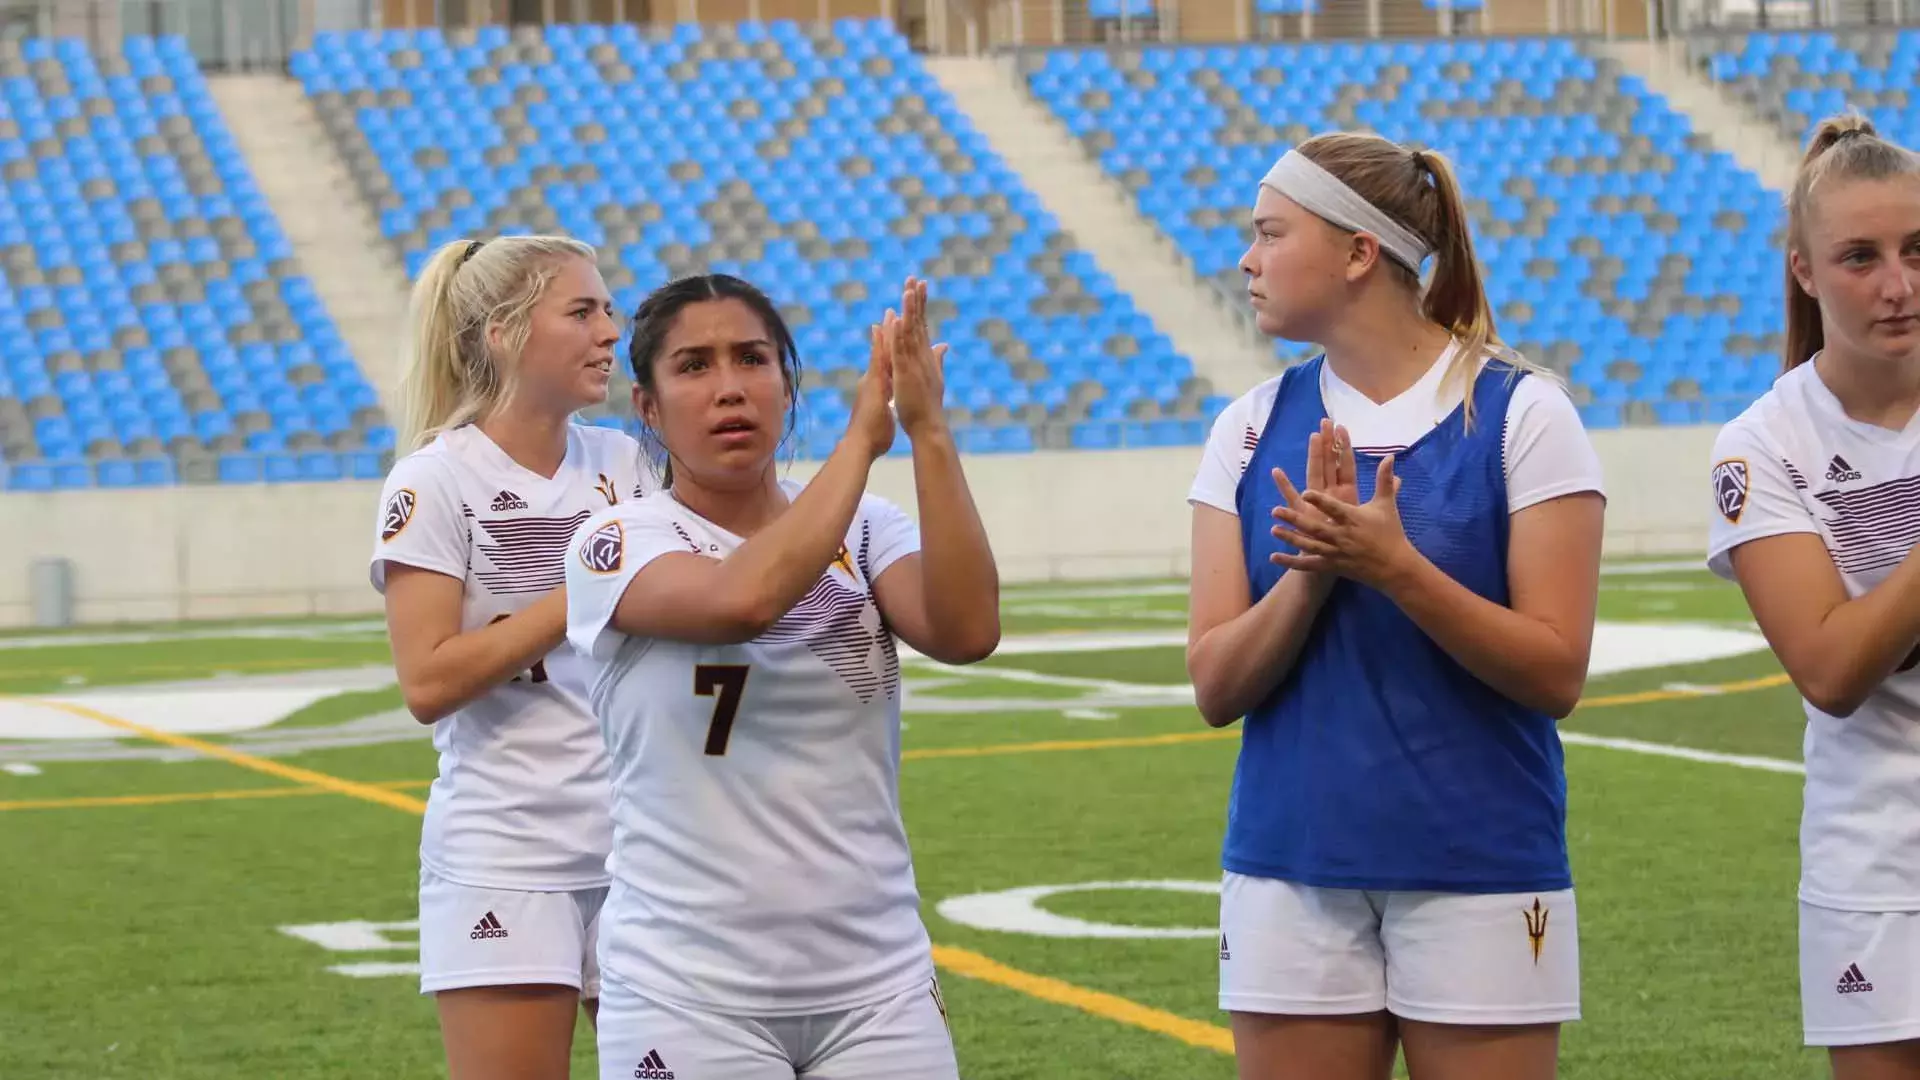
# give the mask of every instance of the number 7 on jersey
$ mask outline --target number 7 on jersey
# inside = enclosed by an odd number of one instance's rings
[[[697,696],[715,696],[715,704],[704,752],[711,757],[725,755],[749,671],[746,665],[708,665],[696,665],[694,672],[694,691]]]

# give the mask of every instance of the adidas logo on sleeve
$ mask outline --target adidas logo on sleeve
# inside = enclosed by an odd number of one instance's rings
[[[475,926],[469,938],[473,940],[488,939],[506,939],[509,935],[495,914],[489,911]]]
[[[636,1080],[674,1080],[675,1073],[668,1069],[657,1050],[650,1050],[633,1074]]]
[[[529,504],[518,495],[508,490],[503,489],[493,499],[490,506],[490,510],[495,513],[517,510],[524,510],[529,508]]]

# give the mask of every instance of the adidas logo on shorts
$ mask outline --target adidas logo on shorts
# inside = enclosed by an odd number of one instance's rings
[[[674,1080],[675,1073],[668,1069],[657,1050],[650,1050],[633,1074],[636,1080]]]
[[[495,915],[490,910],[476,925],[470,935],[470,939],[476,940],[485,939],[506,939],[509,935]]]
[[[507,490],[501,490],[491,502],[491,511],[500,512],[529,509],[529,504],[517,494]]]
[[[1874,987],[1866,978],[1858,967],[1856,963],[1852,963],[1841,975],[1836,986],[1836,991],[1841,994],[1863,993],[1873,991]]]

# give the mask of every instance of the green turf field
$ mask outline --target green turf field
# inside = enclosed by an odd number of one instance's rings
[[[1215,998],[1217,853],[1236,736],[1205,729],[1183,696],[1184,594],[1177,583],[1108,584],[1008,590],[1008,638],[1111,636],[1071,648],[1016,648],[965,672],[910,662],[903,797],[963,1068],[968,1080],[1226,1080],[1234,1075]],[[0,1078],[232,1080],[443,1076],[435,1016],[411,973],[418,818],[404,809],[330,792],[146,739],[33,740],[0,733],[0,862],[13,878],[0,894]],[[1581,1080],[1782,1080],[1825,1076],[1824,1056],[1799,1047],[1794,898],[1800,722],[1796,698],[1765,651],[1680,666],[1641,668],[1592,679],[1587,704],[1567,722],[1571,837],[1580,902],[1585,1020],[1566,1030],[1563,1075]],[[362,673],[351,693],[315,695],[271,725],[193,735],[205,743],[418,800],[435,766],[423,729],[396,715],[397,693],[364,675],[387,659],[377,619],[0,635],[0,695],[109,693],[208,679],[177,691],[211,702],[230,688],[320,682],[342,668]],[[1622,634],[1652,633],[1664,623],[1747,626],[1739,594],[1698,572],[1610,574],[1600,612]],[[1104,882],[1172,883],[1056,893],[1034,901],[1042,911],[1076,920],[1189,934],[1095,938],[984,929],[942,915],[943,902],[1001,890]],[[596,1076],[590,1034],[582,1027],[575,1076]],[[1713,752],[1696,761],[1654,752],[1665,746]],[[1765,769],[1714,754],[1773,759]]]

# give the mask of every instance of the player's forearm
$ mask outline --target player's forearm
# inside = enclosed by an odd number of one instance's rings
[[[966,481],[960,458],[950,431],[942,428],[913,436],[913,463],[920,520],[922,593],[929,625],[935,634],[936,660],[949,664],[971,663],[988,657],[998,645],[1000,636],[999,579],[990,543]]]
[[[1847,717],[1885,680],[1906,664],[1920,638],[1920,547],[1915,548],[1885,580],[1862,596],[1840,603],[1827,613],[1807,655],[1783,659],[1798,688],[1816,708],[1832,716]]]
[[[843,545],[868,481],[873,455],[863,447],[844,439],[784,513],[741,545],[722,563],[723,575],[719,604],[737,614],[742,642],[757,637],[787,613],[815,586]]]
[[[565,589],[558,589],[518,612],[479,629],[455,635],[434,648],[414,676],[402,680],[402,695],[409,710],[422,723],[432,723],[450,714],[504,682],[528,672],[564,640],[566,627]]]
[[[1305,642],[1313,622],[1335,581],[1329,576],[1291,569],[1257,602],[1240,615],[1211,629],[1188,649],[1187,664],[1199,711],[1210,726],[1222,728],[1245,715],[1273,692],[1291,670]]]
[[[1572,712],[1584,688],[1588,665],[1587,651],[1566,640],[1552,625],[1482,597],[1455,580],[1424,557],[1416,554],[1401,571],[1383,583],[1382,589],[1417,626],[1467,671],[1509,699],[1558,719]]]

